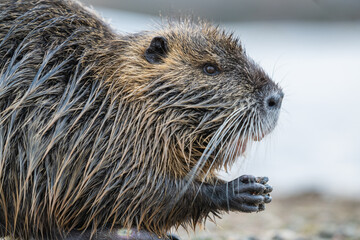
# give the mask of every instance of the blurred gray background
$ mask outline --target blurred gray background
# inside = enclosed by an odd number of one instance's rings
[[[96,6],[109,8],[158,16],[160,14],[166,15],[184,13],[207,18],[217,22],[238,21],[257,21],[280,20],[318,20],[327,21],[350,20],[355,20],[360,18],[360,0],[150,0],[82,0],[82,2]]]
[[[360,199],[360,76],[360,0],[223,0],[195,0],[175,1],[157,0],[153,1],[141,0],[136,1],[114,0],[81,0],[87,5],[92,5],[119,33],[134,32],[146,29],[154,29],[161,20],[160,16],[177,16],[190,15],[196,17],[204,17],[225,28],[239,36],[249,55],[265,69],[272,78],[284,88],[285,96],[283,107],[278,126],[275,131],[261,142],[256,144],[249,150],[245,159],[240,159],[231,172],[223,174],[225,178],[230,179],[245,173],[269,176],[274,189],[274,195],[282,196],[312,191],[334,196],[342,196]]]

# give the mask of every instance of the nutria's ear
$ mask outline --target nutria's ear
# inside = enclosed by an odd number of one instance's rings
[[[167,41],[164,37],[160,36],[156,36],[158,37],[154,37],[151,42],[145,53],[145,57],[148,62],[153,64],[157,64],[162,63],[162,57],[163,59],[166,55],[168,51],[168,46]]]

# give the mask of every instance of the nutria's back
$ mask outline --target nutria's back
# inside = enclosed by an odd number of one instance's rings
[[[247,57],[238,40],[214,26],[204,22],[195,23],[187,20],[167,23],[158,30],[129,35],[118,35],[92,13],[72,1],[48,0],[13,1],[7,0],[0,3],[0,204],[0,234],[23,238],[55,238],[68,231],[120,227],[136,227],[163,235],[170,227],[201,222],[211,213],[217,214],[223,210],[258,211],[271,199],[267,195],[271,190],[264,179],[243,178],[235,182],[226,183],[217,178],[215,171],[231,164],[244,150],[248,141],[261,138],[276,126],[283,93],[255,63]],[[229,194],[225,188],[234,190]]]

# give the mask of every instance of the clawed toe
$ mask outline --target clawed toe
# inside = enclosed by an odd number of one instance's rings
[[[243,183],[247,184],[248,183],[252,183],[256,182],[256,177],[251,175],[243,175],[239,177],[239,180]]]
[[[261,195],[253,195],[249,194],[245,193],[247,194],[242,194],[236,197],[240,200],[239,201],[243,202],[247,204],[253,204],[257,205],[265,202],[265,197]]]
[[[268,194],[268,193],[272,192],[273,188],[269,185],[266,184],[265,187],[264,194]]]
[[[265,195],[264,200],[265,203],[270,203],[272,201],[272,197],[269,195]]]
[[[265,185],[269,180],[269,178],[267,177],[257,177],[256,180],[257,183],[264,184]]]
[[[265,204],[259,204],[258,209],[258,211],[264,211],[265,209]]]

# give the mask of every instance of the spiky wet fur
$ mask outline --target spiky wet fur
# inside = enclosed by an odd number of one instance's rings
[[[208,23],[195,23],[187,20],[166,23],[160,30],[129,35],[120,35],[115,33],[95,15],[72,1],[46,0],[11,1],[5,0],[0,3],[0,234],[24,239],[35,238],[54,238],[69,231],[118,227],[136,227],[163,234],[173,226],[193,224],[204,221],[211,213],[218,214],[220,210],[208,205],[206,200],[196,200],[201,184],[215,184],[218,180],[214,171],[231,164],[239,153],[240,143],[245,139],[268,132],[275,126],[277,116],[266,116],[261,106],[264,93],[276,87],[261,69],[248,58],[236,39]],[[165,36],[169,45],[169,52],[161,64],[149,64],[143,54],[154,36]],[[201,69],[207,62],[219,64],[222,73],[217,76],[206,76]]]

